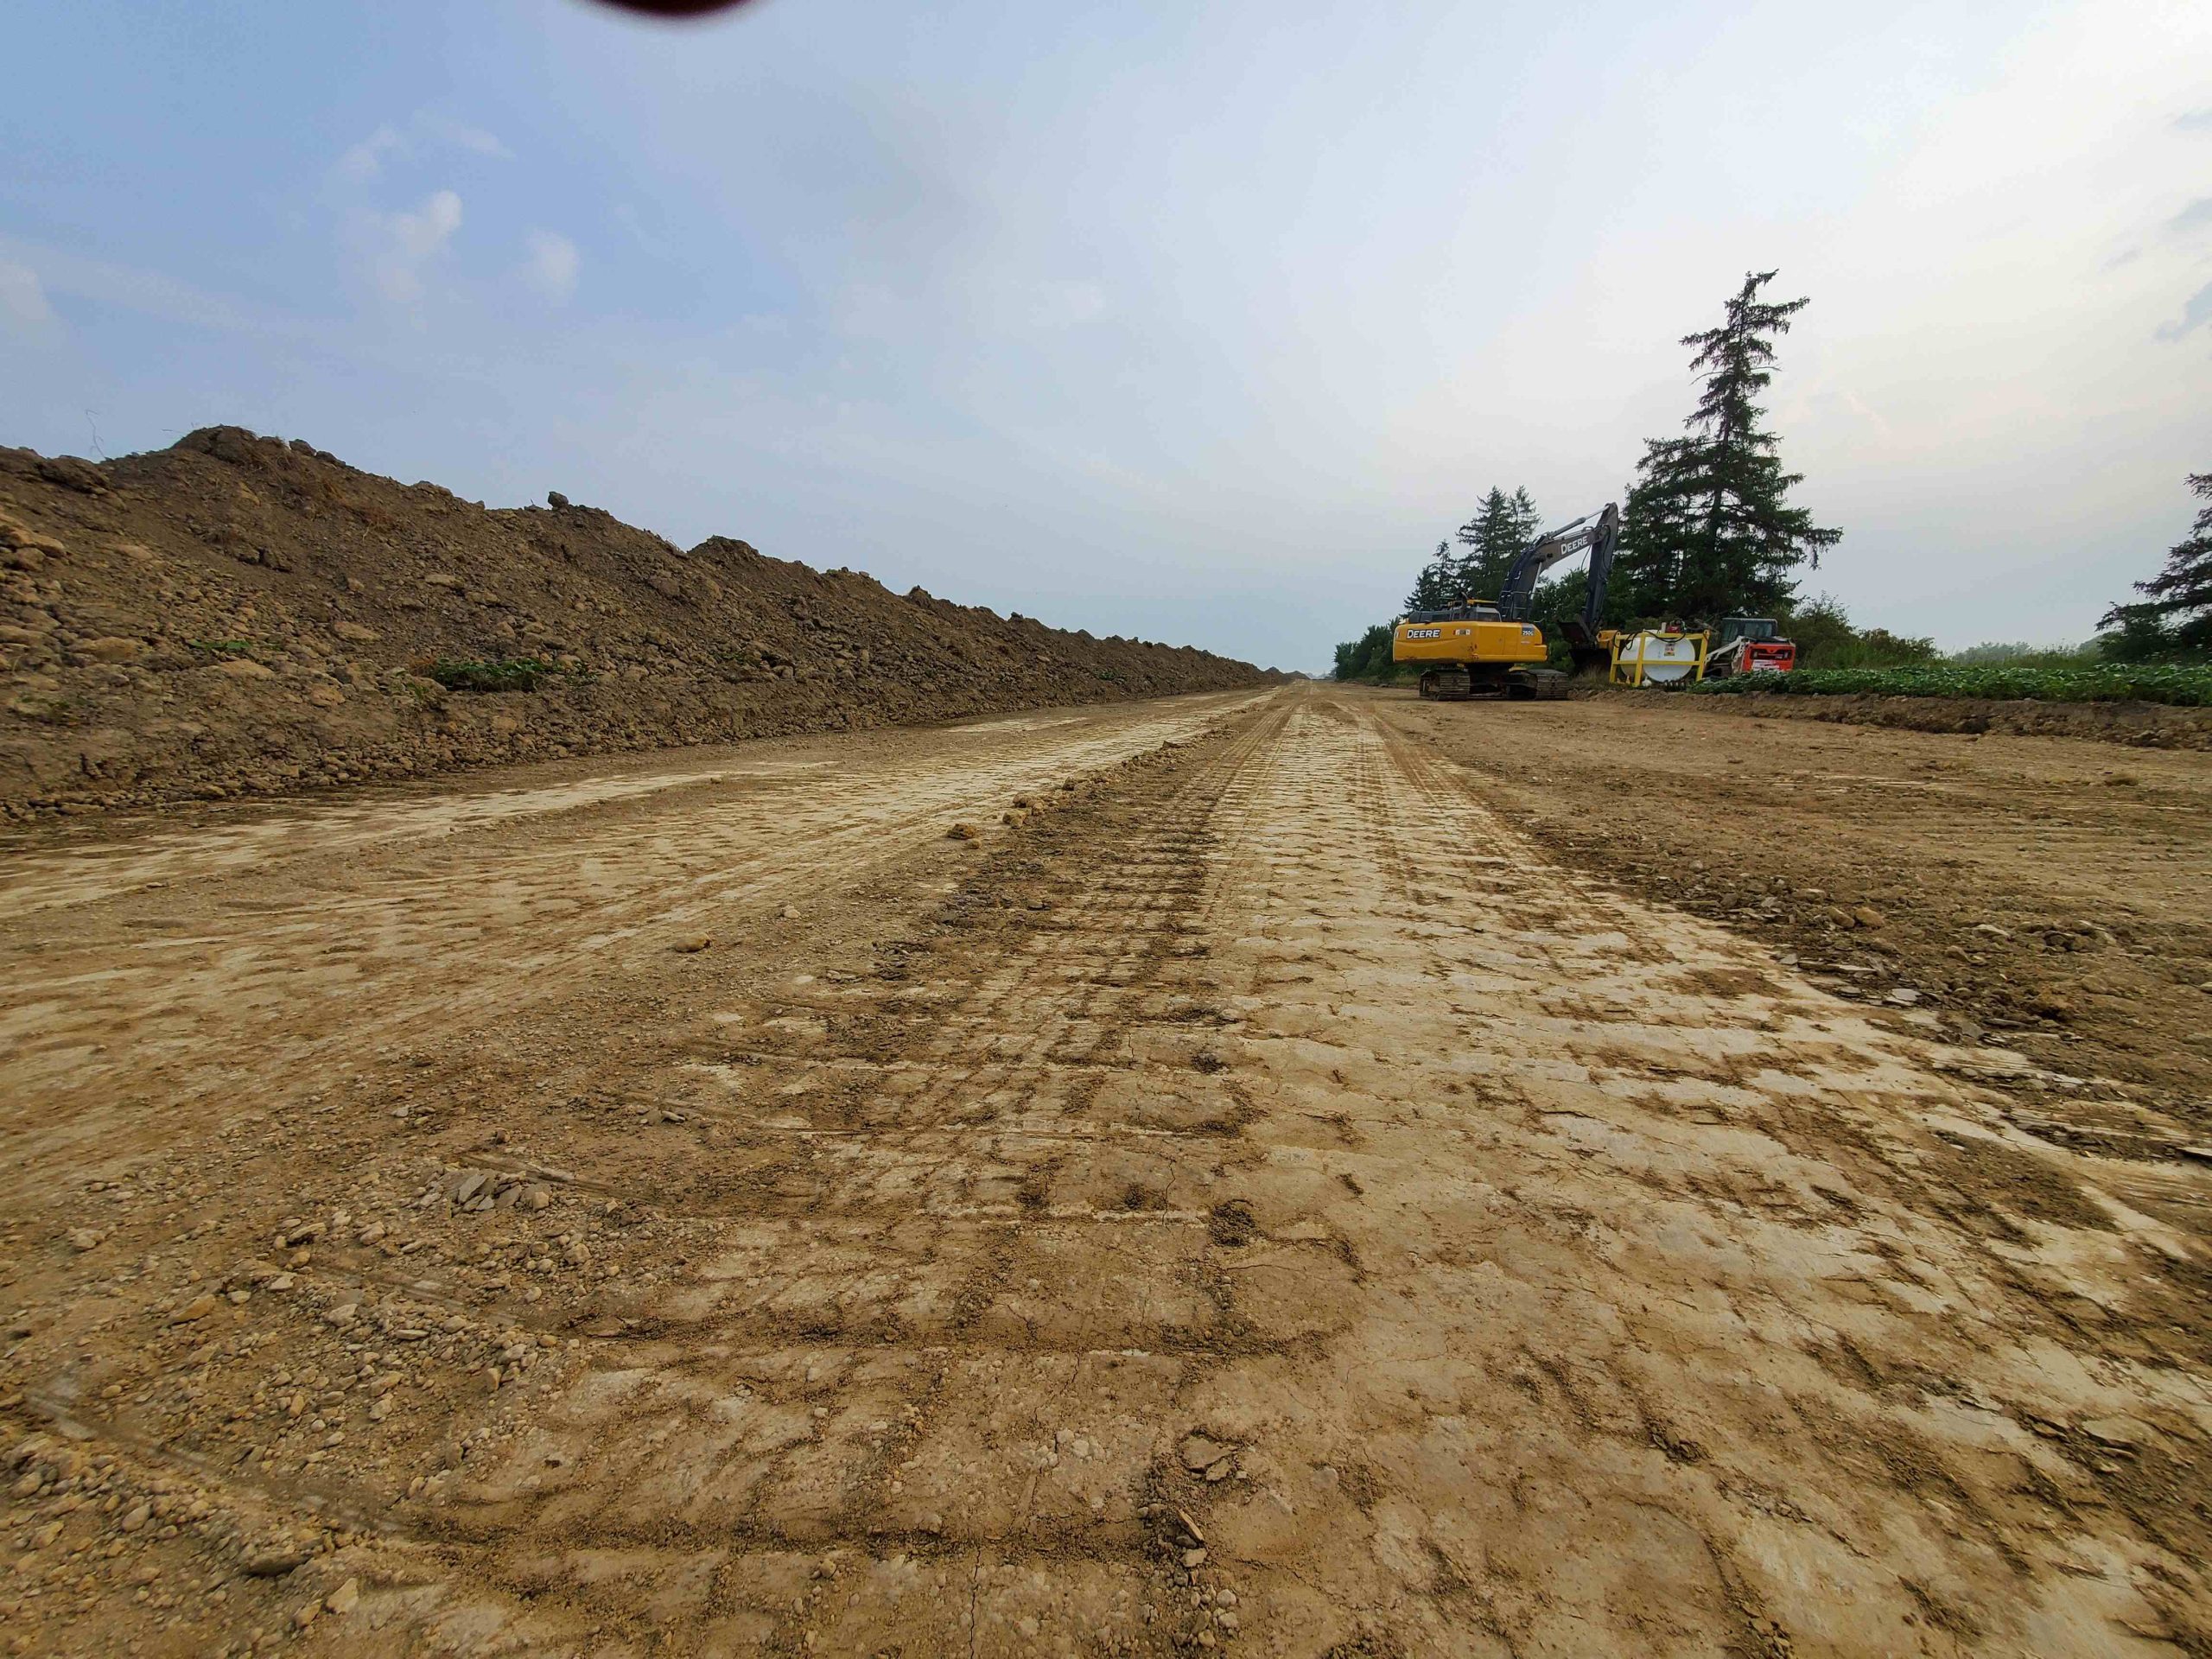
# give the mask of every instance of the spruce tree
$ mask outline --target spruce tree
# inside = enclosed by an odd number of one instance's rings
[[[1762,426],[1764,412],[1755,401],[1771,382],[1775,337],[1789,331],[1792,316],[1808,301],[1765,302],[1759,294],[1777,273],[1749,273],[1716,328],[1684,337],[1681,344],[1696,348],[1692,367],[1704,375],[1703,392],[1687,423],[1690,436],[1649,441],[1626,500],[1618,573],[1624,607],[1632,614],[1712,620],[1731,613],[1779,613],[1796,592],[1791,574],[1802,563],[1817,568],[1821,551],[1840,540],[1840,531],[1815,526],[1808,511],[1789,505],[1786,498],[1802,476],[1782,470],[1777,436]]]
[[[2149,596],[2145,601],[2113,604],[2099,621],[2100,629],[2119,629],[2119,656],[2155,655],[2163,651],[2212,652],[2212,473],[2189,475],[2187,481],[2190,492],[2208,503],[2196,515],[2191,533],[2171,549],[2162,570],[2146,581],[2134,584],[2135,590]]]
[[[1441,609],[1456,602],[1460,593],[1456,566],[1450,555],[1450,542],[1439,542],[1434,556],[1422,568],[1403,607],[1407,610]]]
[[[1525,487],[1517,487],[1510,498],[1494,486],[1482,500],[1475,517],[1459,528],[1456,539],[1469,550],[1458,563],[1459,587],[1470,597],[1494,600],[1499,596],[1506,571],[1519,551],[1535,538],[1540,525],[1535,508]]]

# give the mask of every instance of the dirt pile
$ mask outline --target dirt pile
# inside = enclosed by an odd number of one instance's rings
[[[428,482],[410,486],[356,469],[310,446],[221,426],[194,431],[170,448],[99,464],[0,447],[0,814],[15,818],[195,796],[212,799],[537,758],[950,719],[975,714],[1231,688],[1280,677],[1196,650],[1069,632],[912,592],[900,597],[854,570],[819,572],[721,537],[689,550],[553,493],[547,507],[490,511]]]
[[[2020,700],[1853,695],[1816,696],[1749,693],[1685,699],[1688,704],[1707,713],[1764,718],[1789,718],[1937,733],[2078,738],[2145,748],[2212,750],[2212,709],[2132,702],[2062,702]],[[1595,696],[1638,698],[1647,693],[1608,690]]]

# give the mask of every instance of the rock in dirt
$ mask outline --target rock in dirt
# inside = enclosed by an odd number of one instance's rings
[[[712,942],[709,936],[702,934],[683,936],[672,942],[670,948],[673,952],[680,954],[694,954],[708,950]]]
[[[202,1293],[177,1310],[172,1317],[172,1323],[179,1324],[197,1322],[213,1313],[219,1305],[217,1298],[211,1293]]]
[[[1232,1446],[1216,1441],[1202,1434],[1193,1433],[1185,1437],[1179,1448],[1179,1453],[1186,1469],[1202,1470],[1231,1454],[1236,1448]]]
[[[307,1551],[296,1546],[286,1544],[268,1546],[249,1554],[242,1564],[245,1575],[259,1578],[276,1578],[285,1576],[303,1564],[308,1558]]]
[[[342,1617],[351,1613],[359,1603],[359,1586],[358,1579],[348,1578],[325,1599],[324,1606],[327,1611],[334,1616]]]
[[[2113,1415],[2088,1421],[2082,1424],[2082,1431],[2090,1438],[2106,1446],[2132,1449],[2139,1446],[2151,1438],[2151,1430],[2139,1420],[2125,1415]]]
[[[960,822],[953,824],[947,833],[947,838],[964,842],[974,842],[981,839],[982,830],[978,825],[967,822]]]
[[[48,482],[66,489],[89,495],[105,493],[110,489],[105,479],[97,467],[79,457],[63,455],[39,459],[35,464],[36,475]]]
[[[1886,925],[1887,918],[1882,912],[1870,905],[1861,905],[1853,908],[1850,913],[1852,920],[1858,927],[1869,930],[1879,930]]]

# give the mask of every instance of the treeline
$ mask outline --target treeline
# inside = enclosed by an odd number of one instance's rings
[[[1774,271],[1747,274],[1715,327],[1683,337],[1702,389],[1681,435],[1649,440],[1624,499],[1620,549],[1599,614],[1601,625],[1627,629],[1674,624],[1709,627],[1726,615],[1776,616],[1798,645],[1801,665],[1834,668],[1914,665],[1942,658],[1932,640],[1855,627],[1834,598],[1804,599],[1798,582],[1842,537],[1789,500],[1802,475],[1786,470],[1759,399],[1772,381],[1777,341],[1808,301],[1766,299]],[[2143,600],[2113,605],[2101,620],[2094,652],[2110,661],[2185,659],[2212,654],[2212,505],[2206,505],[2158,575],[2136,586]],[[1491,487],[1471,516],[1421,565],[1403,608],[1416,611],[1498,597],[1506,569],[1542,526],[1528,490]],[[1558,660],[1566,658],[1561,621],[1584,611],[1588,572],[1579,563],[1536,589],[1530,611]],[[1390,678],[1392,629],[1386,623],[1336,647],[1338,678]],[[2190,491],[2212,504],[2212,473],[2190,476]],[[1595,509],[1595,502],[1577,503],[1573,515]]]

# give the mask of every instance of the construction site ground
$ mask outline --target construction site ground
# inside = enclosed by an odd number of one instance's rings
[[[16,1653],[334,1654],[2173,1655],[2212,1653],[2208,1199],[2212,1199],[2212,756],[2084,742],[1740,719],[1666,700],[1427,706],[1404,694],[1301,683],[881,731],[546,762],[466,778],[40,824],[0,842],[0,1237],[6,1295],[3,1639]]]

